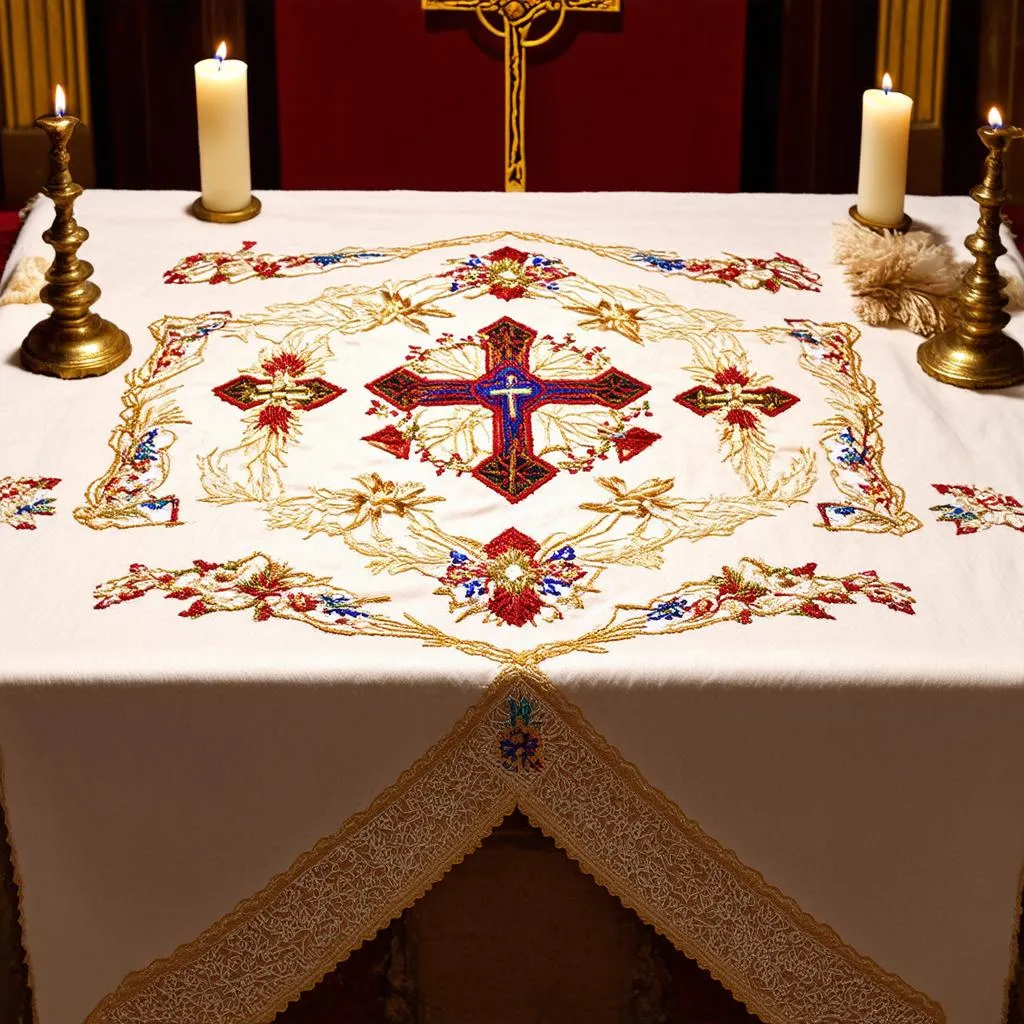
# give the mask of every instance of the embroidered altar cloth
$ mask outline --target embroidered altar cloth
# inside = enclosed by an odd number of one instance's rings
[[[0,757],[39,1024],[267,1020],[419,896],[517,805],[604,885],[708,969],[767,1022],[997,1022],[1004,1007],[1024,855],[1024,633],[1023,387],[988,396],[940,386],[918,371],[912,335],[859,326],[829,251],[830,224],[849,204],[834,197],[579,195],[267,194],[258,220],[224,227],[189,219],[185,194],[93,192],[80,202],[104,315],[129,332],[135,348],[123,371],[73,385],[22,373],[15,351],[43,306],[0,307],[6,430],[0,458],[3,654],[0,676]],[[971,230],[968,200],[913,199],[912,215],[957,239]],[[46,203],[36,205],[18,242],[11,269],[43,251]]]

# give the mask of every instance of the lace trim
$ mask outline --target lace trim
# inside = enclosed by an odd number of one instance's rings
[[[584,720],[581,712],[535,671],[507,668],[453,730],[364,811],[298,858],[291,867],[192,942],[123,981],[87,1018],[86,1024],[179,1024],[183,1021],[214,1020],[228,1024],[264,1024],[394,918],[471,851],[516,805],[602,885],[711,973],[768,1024],[939,1024],[946,1019],[940,1005],[855,951],[711,837],[652,786]]]

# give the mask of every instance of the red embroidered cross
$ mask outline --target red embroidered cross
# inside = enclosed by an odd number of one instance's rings
[[[746,388],[751,378],[735,367],[729,367],[715,375],[714,380],[720,387],[716,389],[705,385],[699,385],[675,397],[676,402],[702,417],[714,412],[724,412],[726,422],[748,430],[757,425],[757,418],[752,410],[756,409],[768,417],[775,417],[790,408],[800,400],[797,396],[774,387]]]
[[[479,332],[486,355],[485,373],[476,379],[442,380],[421,377],[402,366],[366,385],[370,391],[406,413],[419,406],[480,405],[492,412],[493,452],[473,469],[474,476],[513,503],[521,500],[556,476],[556,468],[533,453],[532,414],[546,404],[597,405],[618,410],[649,392],[649,386],[613,367],[591,379],[568,380],[540,378],[530,371],[530,350],[538,332],[506,316]]]
[[[259,378],[246,373],[212,389],[221,400],[246,411],[262,407],[257,425],[278,433],[287,433],[293,411],[307,411],[325,405],[343,394],[345,390],[321,378],[299,378],[306,368],[305,359],[290,353],[283,353],[261,364],[269,378]]]

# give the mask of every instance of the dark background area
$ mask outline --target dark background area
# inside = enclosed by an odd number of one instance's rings
[[[230,39],[233,54],[249,61],[251,147],[255,187],[402,187],[501,188],[503,48],[469,15],[422,11],[414,0],[87,0],[97,184],[103,187],[196,189],[198,174],[192,64],[222,35]],[[877,4],[866,0],[623,0],[622,14],[571,15],[552,43],[530,54],[527,77],[528,188],[621,188],[813,192],[850,192],[856,189],[862,90],[876,83]],[[988,102],[1012,100],[1016,22],[1007,13],[1017,0],[951,0],[941,172],[930,176],[947,193],[965,193],[976,181],[983,153],[973,137]]]

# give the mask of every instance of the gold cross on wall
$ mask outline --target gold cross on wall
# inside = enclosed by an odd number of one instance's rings
[[[524,148],[526,49],[540,45],[552,38],[562,26],[567,12],[618,12],[621,0],[422,0],[423,10],[473,11],[489,32],[505,39],[505,91],[506,120],[505,133],[505,191],[524,191],[526,180]],[[538,18],[546,14],[556,14],[555,24],[541,36],[530,40],[529,34]],[[501,23],[497,27],[489,18],[489,14],[497,17]]]

